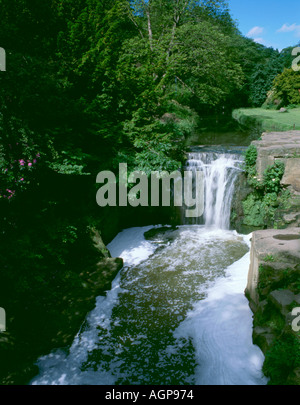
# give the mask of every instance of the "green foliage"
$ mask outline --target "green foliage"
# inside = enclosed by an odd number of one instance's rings
[[[290,333],[286,333],[279,339],[275,340],[275,341],[270,349],[266,354],[265,361],[263,367],[263,371],[265,375],[271,379],[271,385],[287,385],[287,380],[290,375],[291,371],[299,367],[300,367],[300,337],[294,335]]]
[[[289,268],[274,272],[274,266],[271,262],[276,262],[276,257],[269,255],[264,258],[265,264],[259,266],[259,279],[257,291],[259,295],[259,301],[266,304],[260,306],[254,314],[254,325],[263,328],[267,328],[273,336],[272,342],[264,346],[265,358],[263,369],[264,374],[270,378],[269,384],[276,385],[299,384],[299,379],[294,372],[300,365],[300,338],[299,333],[294,333],[289,322],[278,306],[274,304],[270,298],[270,292],[278,290],[288,290],[298,295],[299,290],[299,269],[295,268]],[[295,302],[291,304],[290,310],[296,306]]]
[[[262,196],[260,193],[254,192],[249,195],[243,203],[243,208],[245,217],[244,220],[244,224],[249,226],[260,227],[264,227],[273,221],[274,221],[276,210],[278,206],[278,198],[276,193],[268,193]]]
[[[245,107],[256,107],[260,106],[265,102],[268,92],[273,88],[273,79],[286,67],[290,67],[292,64],[288,64],[291,58],[291,54],[286,53],[285,50],[280,53],[272,48],[267,48],[262,45],[255,42],[251,39],[238,35],[231,37],[231,43],[235,50],[235,57],[239,62],[244,74],[244,80],[242,90],[236,94],[235,99]]]
[[[282,60],[278,56],[275,52],[270,58],[266,59],[265,63],[256,65],[255,69],[251,76],[250,83],[250,101],[253,106],[258,107],[263,105],[267,97],[268,92],[272,89],[273,81],[278,74],[282,72],[283,68]]]
[[[47,309],[70,288],[80,288],[81,281],[78,274],[97,263],[98,256],[90,245],[86,229],[94,215],[95,193],[92,179],[101,170],[115,170],[119,163],[128,163],[129,169],[174,171],[182,166],[184,140],[197,131],[198,117],[227,106],[259,103],[269,84],[269,79],[278,68],[275,62],[277,53],[241,36],[237,30],[224,0],[133,1],[121,0],[0,0],[1,25],[0,44],[7,52],[7,72],[0,76],[0,192],[1,224],[0,253],[0,296],[19,305],[26,301],[29,307],[42,299]],[[263,203],[257,196],[248,202],[248,209],[255,212],[272,200],[271,192]],[[249,153],[248,172],[251,176],[255,152]],[[276,192],[271,176],[266,185],[269,191]]]
[[[279,161],[280,162],[276,162],[273,166],[269,166],[266,170],[264,174],[263,184],[265,189],[266,194],[267,193],[271,193],[278,194],[282,187],[280,183],[282,179],[285,169],[285,165],[284,163]]]
[[[275,257],[274,259],[273,255],[268,255],[266,256],[265,256],[263,260],[266,262],[274,262],[275,261]]]
[[[240,65],[235,62],[232,56],[233,52],[230,46],[230,39],[220,30],[207,23],[199,23],[195,25],[186,24],[178,29],[176,48],[174,50],[174,58],[176,73],[191,92],[191,97],[197,105],[208,105],[215,106],[219,105],[227,99],[229,95],[241,89],[243,80],[243,74]],[[211,45],[211,49],[205,46],[209,41]],[[181,87],[182,83],[177,83]],[[213,76],[214,80],[210,81]]]
[[[256,227],[264,227],[271,224],[276,227],[275,218],[279,208],[288,203],[289,193],[287,190],[283,190],[281,182],[285,169],[285,163],[278,161],[273,165],[268,167],[264,172],[263,179],[259,179],[256,171],[257,149],[254,144],[249,146],[245,153],[244,169],[247,176],[247,181],[254,189],[243,202],[244,220],[245,225]]]
[[[254,193],[251,193],[243,202],[243,209],[245,218],[244,219],[244,224],[250,226],[259,227],[264,226],[265,218],[265,213],[262,208],[262,202],[260,198],[261,197]]]
[[[254,176],[256,172],[257,150],[257,149],[255,145],[250,145],[244,154],[245,159],[244,162],[244,169],[249,179],[253,177],[255,177]]]
[[[85,154],[80,150],[74,150],[71,152],[61,151],[61,156],[56,160],[52,162],[49,162],[49,167],[58,173],[62,174],[85,175],[90,175],[90,173],[84,172],[86,166],[85,162],[89,156]]]
[[[21,192],[27,189],[31,182],[33,182],[35,177],[34,175],[41,156],[39,146],[35,144],[36,136],[34,132],[29,130],[21,121],[12,116],[9,120],[5,120],[3,115],[0,115],[0,140],[1,144],[0,149],[0,199],[4,199],[9,200],[16,197]]]
[[[264,264],[264,265],[261,264],[259,268],[259,275],[258,292],[260,296],[261,301],[267,298],[272,291],[282,289],[288,289],[294,293],[298,294],[300,284],[299,279],[299,269],[288,268],[280,271],[274,275],[274,269],[271,264],[269,265]],[[263,259],[267,262],[272,262],[272,260],[266,260],[269,256]],[[276,263],[276,256],[274,260]]]
[[[300,72],[295,71],[292,69],[285,69],[282,73],[277,76],[274,81],[274,88],[275,92],[273,98],[281,100],[280,106],[287,106],[291,104],[300,104]]]

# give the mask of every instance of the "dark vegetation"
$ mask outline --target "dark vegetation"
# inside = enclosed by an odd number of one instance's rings
[[[256,146],[252,145],[247,148],[245,155],[245,172],[249,186],[252,187],[252,191],[243,202],[244,219],[243,224],[256,229],[278,228],[282,227],[281,215],[282,209],[287,208],[289,203],[290,191],[281,185],[281,181],[284,174],[285,166],[284,162],[278,161],[273,165],[268,167],[265,172],[262,179],[259,179],[256,170],[257,151]]]
[[[254,315],[254,326],[264,330],[265,334],[269,338],[265,339],[260,335],[254,334],[254,343],[258,344],[263,350],[265,354],[265,359],[263,367],[263,371],[269,379],[269,385],[300,385],[299,373],[300,367],[300,333],[293,330],[288,313],[299,304],[293,301],[288,307],[280,307],[272,300],[271,293],[287,290],[295,294],[295,298],[299,292],[299,265],[293,268],[277,271],[268,262],[277,261],[272,257],[267,257],[264,264],[260,265],[260,279],[258,287],[258,291],[260,304]]]
[[[62,319],[56,323],[56,318],[66,305],[62,299],[73,289],[79,297],[85,294],[82,288],[82,271],[85,275],[102,256],[91,244],[89,229],[94,226],[101,231],[105,242],[109,241],[123,224],[117,211],[96,207],[96,174],[102,170],[118,171],[118,163],[128,163],[129,169],[158,170],[173,170],[181,167],[185,140],[197,130],[200,119],[223,113],[231,114],[232,108],[262,105],[275,77],[291,64],[291,49],[280,52],[258,44],[240,35],[224,0],[131,1],[123,0],[0,0],[0,15],[1,21],[0,46],[6,50],[7,71],[0,74],[0,300],[0,306],[7,310],[8,333],[1,334],[0,349],[8,355],[1,358],[0,378],[3,383],[25,382],[12,374],[15,369],[51,347],[51,335],[63,325]],[[132,214],[132,226],[137,218]]]

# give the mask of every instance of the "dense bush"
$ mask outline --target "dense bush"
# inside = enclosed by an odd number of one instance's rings
[[[285,69],[282,73],[277,76],[274,81],[274,92],[273,99],[277,99],[280,100],[280,106],[287,106],[293,104],[297,105],[300,104],[300,72],[296,71],[292,69]]]
[[[281,180],[284,174],[285,166],[283,162],[279,161],[275,162],[274,165],[268,167],[265,171],[263,179],[259,179],[256,170],[257,149],[253,144],[245,151],[245,171],[249,185],[253,187],[254,191],[243,201],[244,219],[244,224],[249,226],[266,228],[264,227],[272,226],[276,227],[276,223],[275,219],[277,211],[285,204],[289,197],[289,193],[288,190],[284,190],[281,184]]]

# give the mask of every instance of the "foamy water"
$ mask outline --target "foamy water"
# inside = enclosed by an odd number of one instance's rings
[[[212,229],[196,226],[181,226],[178,230],[159,235],[151,241],[146,241],[143,234],[152,227],[133,228],[122,231],[108,246],[113,257],[123,257],[124,267],[114,281],[106,297],[98,297],[95,309],[91,311],[69,350],[57,350],[39,359],[40,374],[32,380],[32,384],[60,384],[71,385],[94,384],[103,385],[126,384],[192,384],[207,385],[266,384],[267,380],[262,373],[263,353],[252,342],[252,313],[244,295],[249,265],[249,241],[235,232]]]
[[[249,307],[248,302],[243,292],[246,286],[251,253],[248,253],[239,260],[227,268],[225,277],[220,278],[207,290],[207,298],[197,303],[176,331],[176,336],[192,337],[196,352],[197,362],[196,385],[265,385],[268,381],[262,372],[264,356],[259,347],[252,343],[252,313]],[[249,241],[249,237],[245,237],[245,241]]]

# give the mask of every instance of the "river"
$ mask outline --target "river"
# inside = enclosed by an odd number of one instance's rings
[[[240,235],[235,231],[228,229],[229,206],[234,184],[233,174],[239,170],[240,157],[226,154],[209,155],[196,153],[189,156],[188,166],[193,170],[195,165],[206,173],[205,212],[199,223],[169,227],[151,226],[125,229],[107,246],[113,257],[122,257],[125,265],[112,284],[112,288],[105,297],[98,297],[95,308],[87,317],[70,348],[57,350],[38,359],[39,373],[30,384],[99,385],[259,385],[268,383],[262,372],[264,357],[260,349],[252,343],[252,313],[244,294],[249,266],[250,235]]]

